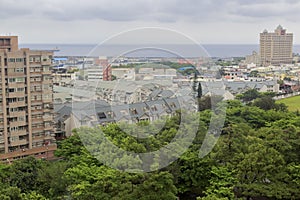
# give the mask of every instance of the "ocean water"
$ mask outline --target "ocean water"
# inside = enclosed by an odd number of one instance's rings
[[[252,51],[259,51],[259,44],[206,44],[201,46],[197,45],[129,45],[105,45],[81,44],[21,44],[20,47],[23,48],[28,48],[36,50],[50,50],[59,49],[59,51],[55,51],[55,56],[118,56],[125,55],[123,56],[144,57],[199,57],[203,56],[224,58],[235,57],[241,57],[252,54]],[[294,45],[293,50],[294,53],[300,53],[300,45]]]

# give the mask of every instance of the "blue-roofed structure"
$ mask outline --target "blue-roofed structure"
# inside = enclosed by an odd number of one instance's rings
[[[69,59],[65,57],[54,57],[53,60],[56,61],[67,61]]]
[[[182,67],[178,69],[180,71],[184,71],[190,69],[197,69],[193,66],[185,66],[187,67]]]

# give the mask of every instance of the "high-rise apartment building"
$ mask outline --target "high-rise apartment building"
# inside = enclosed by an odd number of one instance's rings
[[[53,52],[49,51],[45,51],[31,50],[27,48],[18,49],[18,36],[0,36],[0,101],[0,161],[9,161],[31,155],[37,157],[51,158],[56,147],[53,129],[53,94],[51,72],[51,65]]]
[[[102,73],[100,78],[99,77],[98,75],[98,79],[101,79],[101,80],[106,81],[111,81],[112,79],[112,69],[111,65],[110,65],[108,60],[107,57],[103,56],[99,56],[99,58],[95,59],[95,64],[96,66],[100,66],[101,70],[102,72],[100,73]],[[100,72],[100,70],[97,71]]]
[[[262,66],[266,66],[273,65],[278,66],[282,64],[290,64],[292,63],[292,59],[293,35],[292,33],[287,33],[285,28],[284,30],[280,24],[275,30],[274,32],[269,32],[266,30],[262,32],[264,33],[260,33],[260,54],[261,64]]]

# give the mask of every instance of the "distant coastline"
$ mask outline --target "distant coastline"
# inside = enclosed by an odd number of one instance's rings
[[[104,45],[100,47],[96,45],[90,44],[21,44],[20,47],[23,48],[50,50],[56,49],[60,51],[55,51],[55,56],[88,56],[92,50],[96,47],[96,51],[92,52],[96,55],[109,56],[115,56],[128,51],[136,48],[136,45]],[[202,46],[209,55],[211,57],[227,58],[232,57],[242,57],[246,55],[250,55],[254,51],[259,51],[259,44],[204,44]],[[201,54],[203,54],[200,47],[196,45],[179,45],[162,45],[164,49],[171,49],[180,52],[180,55],[186,57],[197,57]],[[167,53],[151,50],[146,51],[148,52],[137,51],[130,54],[130,56],[143,57],[167,57],[171,55]],[[300,45],[293,45],[293,53],[300,53]]]

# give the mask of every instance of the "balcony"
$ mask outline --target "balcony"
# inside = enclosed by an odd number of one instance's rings
[[[31,105],[41,105],[43,103],[42,100],[43,99],[32,99],[31,101]]]
[[[52,64],[51,59],[42,59],[41,64],[42,65],[51,65]]]
[[[32,109],[31,112],[32,115],[41,114],[43,114],[43,110],[41,109]]]
[[[44,130],[53,130],[53,126],[46,126],[45,125]]]
[[[53,112],[53,108],[45,108],[44,107],[43,112]]]
[[[31,122],[32,120],[32,124],[36,124],[43,123],[44,119],[43,121],[43,118],[32,118]]]
[[[10,142],[10,146],[17,146],[24,145],[28,144],[28,140],[24,139],[23,140],[11,141]]]
[[[12,159],[24,156],[33,155],[44,152],[46,153],[46,155],[51,152],[55,151],[57,148],[56,144],[49,144],[51,145],[36,147],[31,148],[33,149],[23,149],[25,150],[20,149],[9,153],[4,154],[0,154],[0,160]],[[49,157],[50,159],[50,156]]]
[[[50,89],[44,90],[46,89],[42,90],[42,93],[45,94],[51,94],[53,92],[52,89]]]
[[[33,146],[34,147],[40,146],[44,144],[45,141],[43,137],[38,137],[36,138],[35,138],[32,140]]]
[[[8,88],[24,88],[25,87],[25,83],[21,82],[11,82],[9,83],[8,84]]]
[[[45,103],[52,103],[52,99],[48,98],[50,99],[43,99],[42,102]]]
[[[52,82],[52,80],[50,79],[46,80],[48,79],[44,80],[43,79],[43,84],[51,84]]]
[[[9,122],[9,126],[11,127],[24,126],[27,124],[26,121],[11,121],[13,122]]]
[[[39,85],[43,82],[42,81],[41,79],[35,80],[37,79],[34,80],[30,80],[31,85]]]
[[[49,75],[53,74],[52,73],[49,69],[48,71],[42,71],[42,74]]]
[[[7,75],[6,76],[10,78],[17,77],[25,77],[25,75],[26,77],[25,72],[7,72]]]
[[[44,131],[44,127],[32,127],[32,133],[40,133]]]
[[[48,140],[52,140],[54,137],[50,135],[47,135],[43,137],[45,138],[43,139]]]
[[[43,91],[41,90],[31,90],[30,92],[32,95],[37,94],[42,94]]]
[[[43,116],[43,120],[46,121],[52,121],[53,120],[53,116],[49,115],[51,116]]]
[[[22,62],[9,62],[7,63],[7,67],[12,68],[18,67],[19,68],[23,68],[24,66],[24,61]]]
[[[12,102],[8,104],[10,108],[11,106],[11,108],[14,107],[22,107],[26,106],[26,105],[25,101],[20,101],[18,102]]]
[[[34,136],[32,137],[33,141],[34,142],[43,142],[45,138],[45,136]]]
[[[8,97],[11,98],[25,97],[25,92],[23,91],[21,92],[12,92],[8,93]]]
[[[41,72],[30,72],[30,77],[33,78],[40,78],[41,80],[42,76]],[[31,82],[34,82],[36,80],[32,79],[31,78]]]
[[[27,130],[20,130],[16,131],[13,131],[8,134],[10,136],[18,136],[27,135],[28,134]]]
[[[25,116],[26,115],[26,111],[20,111],[18,112],[9,112],[9,117],[14,117]]]

